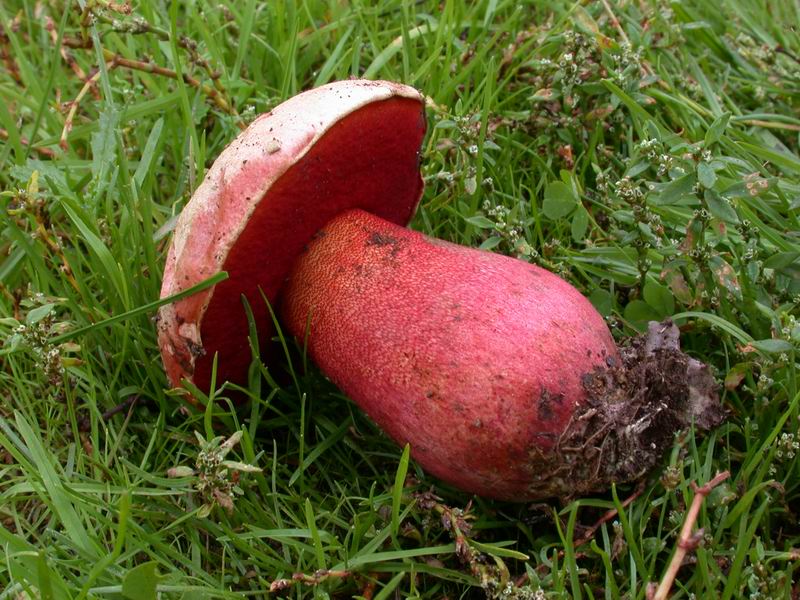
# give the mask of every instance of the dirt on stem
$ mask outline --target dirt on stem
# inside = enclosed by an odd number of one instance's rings
[[[621,362],[610,359],[608,365],[584,376],[584,386],[587,396],[585,403],[577,408],[564,432],[551,450],[545,452],[538,449],[532,451],[531,462],[536,473],[532,491],[538,496],[570,498],[608,489],[611,485],[639,480],[650,471],[673,444],[675,434],[692,426],[700,430],[709,430],[724,421],[725,412],[720,403],[717,385],[707,366],[680,351],[679,330],[670,320],[649,323],[648,332],[633,338],[620,348]]]

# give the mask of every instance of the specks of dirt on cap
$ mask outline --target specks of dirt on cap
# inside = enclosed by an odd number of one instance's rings
[[[265,144],[265,149],[268,154],[274,154],[281,149],[281,143],[278,139],[274,138],[270,140]]]

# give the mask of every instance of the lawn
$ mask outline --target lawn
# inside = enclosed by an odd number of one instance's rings
[[[667,570],[696,490],[722,472],[699,509],[696,530],[671,589],[674,598],[795,598],[800,591],[793,581],[800,559],[800,386],[800,34],[800,5],[790,0],[482,0],[474,2],[220,1],[3,0],[0,8],[0,600],[88,598],[238,598],[246,596],[401,598],[649,598]],[[565,277],[593,302],[618,340],[637,334],[649,320],[670,317],[680,326],[684,350],[712,366],[729,420],[711,432],[684,432],[647,479],[586,497],[517,504],[472,497],[428,476],[287,341],[283,358],[261,369],[256,355],[244,403],[229,385],[198,391],[199,408],[168,386],[156,342],[155,316],[168,243],[178,215],[216,156],[254,117],[304,89],[353,76],[403,81],[428,96],[428,133],[421,153],[425,192],[412,227],[433,236],[532,262]]]

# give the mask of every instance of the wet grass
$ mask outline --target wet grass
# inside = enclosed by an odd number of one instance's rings
[[[11,0],[0,4],[0,338],[0,598],[265,596],[272,585],[290,596],[577,598],[644,598],[666,569],[696,484],[728,469],[732,478],[713,490],[697,519],[704,532],[673,586],[674,597],[787,598],[798,592],[792,581],[798,561],[798,372],[800,281],[800,47],[798,6],[787,0],[667,2],[329,2],[137,2],[129,14],[107,1],[38,3]],[[591,498],[531,505],[504,504],[469,497],[427,476],[319,373],[294,355],[251,379],[252,403],[233,405],[228,388],[209,392],[206,411],[181,411],[181,398],[168,392],[155,341],[154,312],[168,239],[176,217],[215,156],[253,117],[300,90],[351,75],[405,81],[429,95],[430,132],[424,148],[425,195],[413,226],[438,237],[535,262],[567,278],[590,298],[620,339],[641,330],[647,320],[671,317],[681,326],[684,348],[715,369],[731,419],[709,435],[683,434],[643,487],[625,486]],[[234,460],[215,487],[201,489],[200,474],[222,473],[214,461]],[[611,508],[619,512],[587,536],[587,529]]]

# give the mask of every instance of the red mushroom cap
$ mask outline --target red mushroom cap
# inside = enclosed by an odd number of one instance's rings
[[[294,261],[317,231],[336,214],[357,207],[397,224],[406,225],[413,215],[424,187],[419,172],[419,151],[426,129],[423,98],[417,90],[405,85],[381,81],[352,80],[333,83],[295,96],[256,120],[219,155],[179,217],[166,263],[161,293],[162,298],[189,288],[224,270],[230,277],[218,285],[163,307],[159,312],[158,335],[162,358],[171,384],[177,386],[185,378],[204,390],[209,384],[213,358],[218,353],[217,381],[244,381],[251,360],[247,317],[242,305],[242,295],[249,301],[262,340],[273,334],[269,312],[261,293],[273,304]]]

